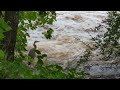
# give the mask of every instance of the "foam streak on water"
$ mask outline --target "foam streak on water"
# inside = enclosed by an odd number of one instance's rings
[[[26,38],[28,39],[28,46],[32,46],[32,45],[35,40],[42,41],[36,46],[38,46],[40,50],[45,51],[48,55],[49,60],[50,59],[52,60],[54,59],[56,60],[57,59],[61,57],[63,57],[60,59],[64,59],[73,58],[73,56],[78,55],[81,53],[81,48],[85,47],[79,41],[90,42],[91,34],[94,38],[98,33],[102,33],[99,31],[93,32],[94,31],[89,31],[89,33],[85,30],[92,28],[94,28],[100,24],[103,24],[104,26],[104,23],[102,23],[102,19],[103,21],[107,16],[107,11],[57,11],[57,21],[54,22],[52,26],[47,25],[44,27],[50,27],[54,29],[54,31],[53,36],[51,40],[47,40],[42,33],[43,31],[47,31],[46,30],[45,28],[37,28],[37,29],[33,31],[29,30],[28,33],[30,34],[30,38]],[[52,59],[51,58],[49,55],[50,54],[51,56],[51,52],[54,57],[54,58],[52,56]],[[102,29],[102,32],[106,31],[103,29]],[[47,51],[48,51],[50,52],[48,53]],[[47,44],[48,46],[45,45]],[[48,50],[52,50],[50,51]],[[49,45],[49,48],[48,47]]]

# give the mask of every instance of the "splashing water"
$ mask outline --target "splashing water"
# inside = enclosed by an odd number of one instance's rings
[[[46,53],[48,55],[47,60],[47,61],[61,63],[65,63],[65,62],[70,60],[74,60],[74,57],[78,55],[82,55],[82,52],[87,48],[81,41],[88,43],[90,43],[91,36],[94,37],[98,34],[103,33],[105,32],[105,28],[103,28],[99,31],[94,31],[90,30],[90,28],[94,28],[100,24],[105,25],[105,24],[101,22],[107,17],[107,11],[57,11],[57,21],[54,22],[53,25],[47,25],[47,24],[42,28],[38,28],[35,30],[34,31],[28,30],[28,32],[30,35],[29,39],[27,36],[28,43],[28,47],[32,47],[33,42],[36,40],[40,41],[41,42],[36,44],[38,48],[42,53]],[[45,30],[49,27],[53,28],[54,32],[51,40],[47,40],[42,33],[42,32],[47,31]]]

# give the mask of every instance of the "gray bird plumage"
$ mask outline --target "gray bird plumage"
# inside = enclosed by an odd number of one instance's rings
[[[35,54],[36,47],[35,43],[39,42],[40,41],[35,41],[33,44],[34,48],[30,49],[30,52],[29,50],[28,56],[30,56],[33,60],[36,56],[36,52]],[[32,63],[28,62],[29,65]]]
[[[28,56],[29,56],[34,59],[36,56],[35,52],[36,48],[33,48],[29,51]]]

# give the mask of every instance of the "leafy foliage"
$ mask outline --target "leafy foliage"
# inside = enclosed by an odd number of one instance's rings
[[[81,56],[79,61],[77,62],[78,66],[82,63],[84,63],[88,61],[90,56],[91,56],[91,49],[89,48],[90,49],[86,49],[86,50],[83,55],[84,56]]]
[[[3,57],[4,53],[0,51],[0,79],[84,79],[86,74],[84,71],[81,71],[77,72],[75,68],[73,68],[67,69],[69,68],[63,69],[61,66],[57,65],[44,65],[43,62],[43,58],[47,56],[45,54],[41,54],[39,51],[35,51],[39,54],[37,55],[42,57],[38,58],[38,62],[35,68],[31,68],[27,67],[24,63],[23,65],[22,59],[24,58],[20,57],[16,58],[17,59],[13,62],[9,62],[3,59],[4,55]]]
[[[6,55],[6,53],[1,50],[0,51],[0,78],[3,79],[45,79],[73,79],[77,78],[81,79],[84,78],[85,74],[84,71],[78,72],[77,72],[75,68],[73,69],[63,69],[61,66],[57,65],[44,65],[43,60],[43,59],[48,56],[45,54],[40,54],[42,53],[36,50],[37,55],[38,59],[37,65],[33,68],[30,68],[26,66],[23,62],[24,59],[29,59],[29,58],[30,57],[23,53],[26,49],[25,48],[27,45],[27,41],[26,37],[30,37],[28,33],[27,32],[28,29],[35,30],[36,28],[44,26],[46,24],[52,24],[56,19],[56,15],[54,11],[20,11],[16,13],[19,15],[19,24],[17,32],[16,47],[15,45],[16,52],[17,52],[21,55],[17,57],[16,56],[15,61],[11,62],[7,61],[5,57]],[[11,30],[11,27],[7,24],[11,22],[5,22],[4,19],[5,11],[0,11],[0,41],[4,38],[4,34],[3,33],[8,31]],[[47,30],[48,31],[43,33],[47,39],[50,39],[52,36],[53,30],[54,29],[50,28]],[[30,59],[30,63],[31,61],[32,63],[32,59]],[[1,41],[0,43],[1,45]]]
[[[52,35],[53,31],[54,33],[53,29],[49,28],[50,29],[46,31],[48,32],[44,32],[41,34],[45,34],[44,35],[47,39],[51,39]]]
[[[5,32],[12,30],[11,29],[11,28],[4,20],[1,14],[0,23],[0,49],[4,48],[3,47],[3,42],[1,41],[5,38],[4,33]]]
[[[119,58],[120,54],[120,13],[116,11],[111,11],[113,12],[108,12],[108,18],[106,20],[106,24],[108,25],[107,28],[107,32],[103,35],[105,36],[101,37],[99,35],[96,37],[92,39],[96,42],[94,46],[97,48],[99,48],[101,50],[101,54],[104,55],[103,61],[104,60],[111,60],[109,59],[115,60]]]
[[[5,55],[5,54],[1,49],[0,51],[0,58],[3,59]]]
[[[38,62],[40,65],[41,67],[44,63],[43,62],[43,58],[47,57],[47,55],[45,54],[41,54],[41,52],[37,50],[36,50],[38,61]]]
[[[120,56],[120,16],[119,12],[115,11],[111,12],[109,12],[108,19],[107,18],[107,23],[109,26],[107,29],[109,30],[105,33],[104,38],[103,45],[106,49],[105,48],[104,53],[108,56],[106,57],[115,58]]]
[[[56,18],[56,17],[54,13],[50,11],[23,11],[19,12],[20,23],[19,24],[17,36],[16,49],[16,51],[20,53],[20,55],[24,57],[23,53],[22,52],[22,51],[26,51],[25,47],[27,46],[27,38],[25,37],[30,37],[28,32],[27,31],[28,29],[33,30],[37,29],[36,28],[44,26],[44,24],[52,24],[54,20],[55,22]],[[45,35],[46,38],[49,39],[52,37],[51,35],[53,31],[51,28],[50,28]]]
[[[14,62],[9,62],[5,60],[1,59],[0,60],[0,78],[3,79],[78,79],[76,78],[81,79],[83,79],[85,77],[86,73],[83,71],[76,72],[76,69],[66,69],[64,70],[61,66],[57,65],[45,65],[41,66],[41,62],[38,63],[36,67],[32,69],[28,67],[24,64],[23,64],[21,60],[22,58],[21,57],[17,58]]]
[[[4,37],[4,34],[3,33],[12,29],[11,28],[4,20],[5,19],[0,18],[0,39],[1,41]]]

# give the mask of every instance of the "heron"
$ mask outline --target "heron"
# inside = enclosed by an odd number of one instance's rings
[[[36,52],[35,51],[37,47],[36,44],[37,42],[41,42],[39,41],[34,41],[33,46],[35,47],[31,49],[30,50],[28,54],[28,56],[30,56],[33,60],[36,56]],[[32,62],[28,62],[28,65],[32,64],[30,63]]]

